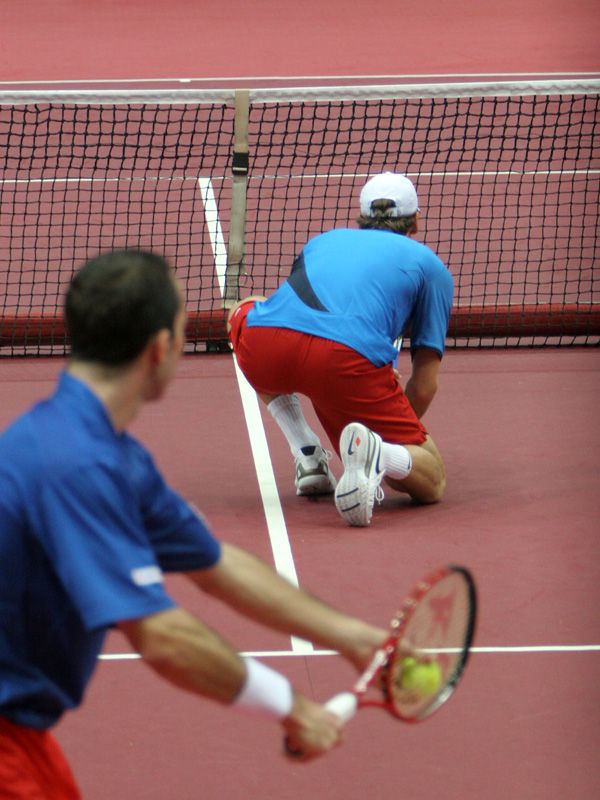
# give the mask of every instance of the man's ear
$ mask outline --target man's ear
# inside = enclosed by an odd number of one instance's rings
[[[170,348],[172,335],[170,330],[165,328],[158,331],[152,338],[148,344],[148,353],[151,363],[158,366],[163,363],[169,352]]]

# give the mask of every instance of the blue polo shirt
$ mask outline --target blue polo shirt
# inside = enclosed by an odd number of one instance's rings
[[[453,280],[447,268],[431,249],[416,240],[390,231],[350,229],[334,229],[310,240],[294,264],[291,275],[267,301],[256,304],[246,317],[248,326],[284,327],[339,342],[359,352],[377,367],[394,362],[398,354],[393,341],[410,330],[410,348],[428,347],[443,355],[453,296]]]
[[[162,570],[179,571],[210,567],[220,559],[220,545],[194,510],[166,485],[146,449],[128,434],[116,432],[102,403],[82,382],[63,372],[55,394],[15,421],[0,437],[0,715],[20,724],[42,729],[55,723],[64,710],[78,705],[96,663],[107,629],[119,621],[146,616],[176,606],[162,586]]]

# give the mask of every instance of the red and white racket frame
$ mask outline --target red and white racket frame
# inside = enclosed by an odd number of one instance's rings
[[[443,705],[455,691],[466,666],[475,632],[477,613],[477,591],[472,574],[467,568],[455,565],[447,565],[431,573],[415,585],[390,623],[390,636],[375,653],[371,661],[351,690],[335,695],[325,704],[326,708],[346,722],[352,718],[360,707],[382,707],[401,721],[413,723],[424,720]],[[394,678],[393,670],[387,668],[392,662],[398,648],[402,646],[403,636],[416,610],[432,589],[445,579],[458,573],[464,581],[468,600],[464,639],[459,651],[457,660],[444,684],[419,714],[402,713],[393,705],[391,683]],[[368,690],[377,687],[377,694],[373,697],[367,697]],[[403,655],[410,655],[410,650],[404,650]]]

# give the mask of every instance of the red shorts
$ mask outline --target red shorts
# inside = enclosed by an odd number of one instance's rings
[[[81,800],[81,796],[65,758],[58,744],[49,732],[37,730],[15,724],[0,716],[0,800]]]
[[[247,326],[245,318],[255,302],[250,301],[237,307],[230,320],[231,329],[230,338],[240,368],[255,390],[263,394],[289,394],[296,392],[308,397],[335,451],[339,453],[339,438],[344,427],[352,421],[360,422],[379,434],[385,442],[401,444],[423,444],[427,436],[427,431],[418,418],[396,379],[392,366],[375,367],[370,361],[351,348],[333,341],[288,329]]]

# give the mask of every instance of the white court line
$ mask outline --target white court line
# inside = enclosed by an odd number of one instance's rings
[[[420,178],[473,177],[488,177],[495,178],[499,177],[522,176],[541,177],[569,175],[593,175],[600,174],[600,169],[543,170],[516,170],[493,170],[479,171],[473,170],[451,171],[440,170],[431,172],[420,171],[406,172],[408,176]],[[369,178],[370,172],[358,173],[333,173],[329,172],[320,174],[315,173],[281,174],[266,174],[254,175],[254,177],[263,180],[309,180],[339,178]]]
[[[199,181],[202,186],[219,181],[225,180],[225,176],[214,176],[198,179],[197,175],[189,176],[169,176],[138,177],[132,176],[106,177],[85,177],[17,178],[0,178],[0,185],[34,184],[103,183],[112,183],[125,182],[130,183]],[[492,178],[516,176],[544,177],[553,176],[582,176],[600,175],[600,169],[573,169],[571,170],[495,170],[479,171],[465,170],[461,171],[413,172],[406,173],[409,177],[422,178],[475,177]],[[346,179],[367,178],[370,173],[366,172],[331,173],[318,173],[279,174],[255,174],[249,176],[249,180],[270,180],[274,181]]]
[[[262,501],[276,569],[278,573],[295,585],[299,585],[282,508],[277,489],[258,400],[256,394],[241,372],[233,355],[234,363]],[[227,252],[218,214],[218,208],[210,179],[198,178],[203,201],[205,216],[215,260],[215,266],[221,294],[224,294]],[[315,651],[312,644],[294,636],[291,638],[293,654],[309,654]]]
[[[472,647],[469,653],[476,654],[529,654],[552,653],[567,653],[600,652],[600,645],[542,645],[538,646],[522,646]],[[324,656],[331,656],[338,655],[337,651],[331,650],[313,650],[309,653],[300,652],[296,650],[286,651],[249,651],[241,654],[245,656],[260,657],[294,657],[303,655]],[[138,660],[142,657],[136,653],[122,653],[120,654],[104,654],[99,656],[100,659],[109,661],[130,660]]]
[[[69,177],[26,178],[14,179],[0,179],[0,184],[19,184],[23,183],[42,184],[47,183],[51,184],[74,183],[116,183],[120,182],[137,183],[156,182],[197,181],[199,177],[195,174],[190,176],[182,175],[146,176],[141,177],[135,176],[128,176],[109,177],[103,176],[87,177],[83,176]],[[223,180],[224,176],[219,179]]]
[[[225,279],[227,256],[227,251],[218,214],[218,209],[211,179],[200,177],[198,183],[200,187],[206,222],[213,251],[216,273],[221,294],[223,297],[225,290]]]

